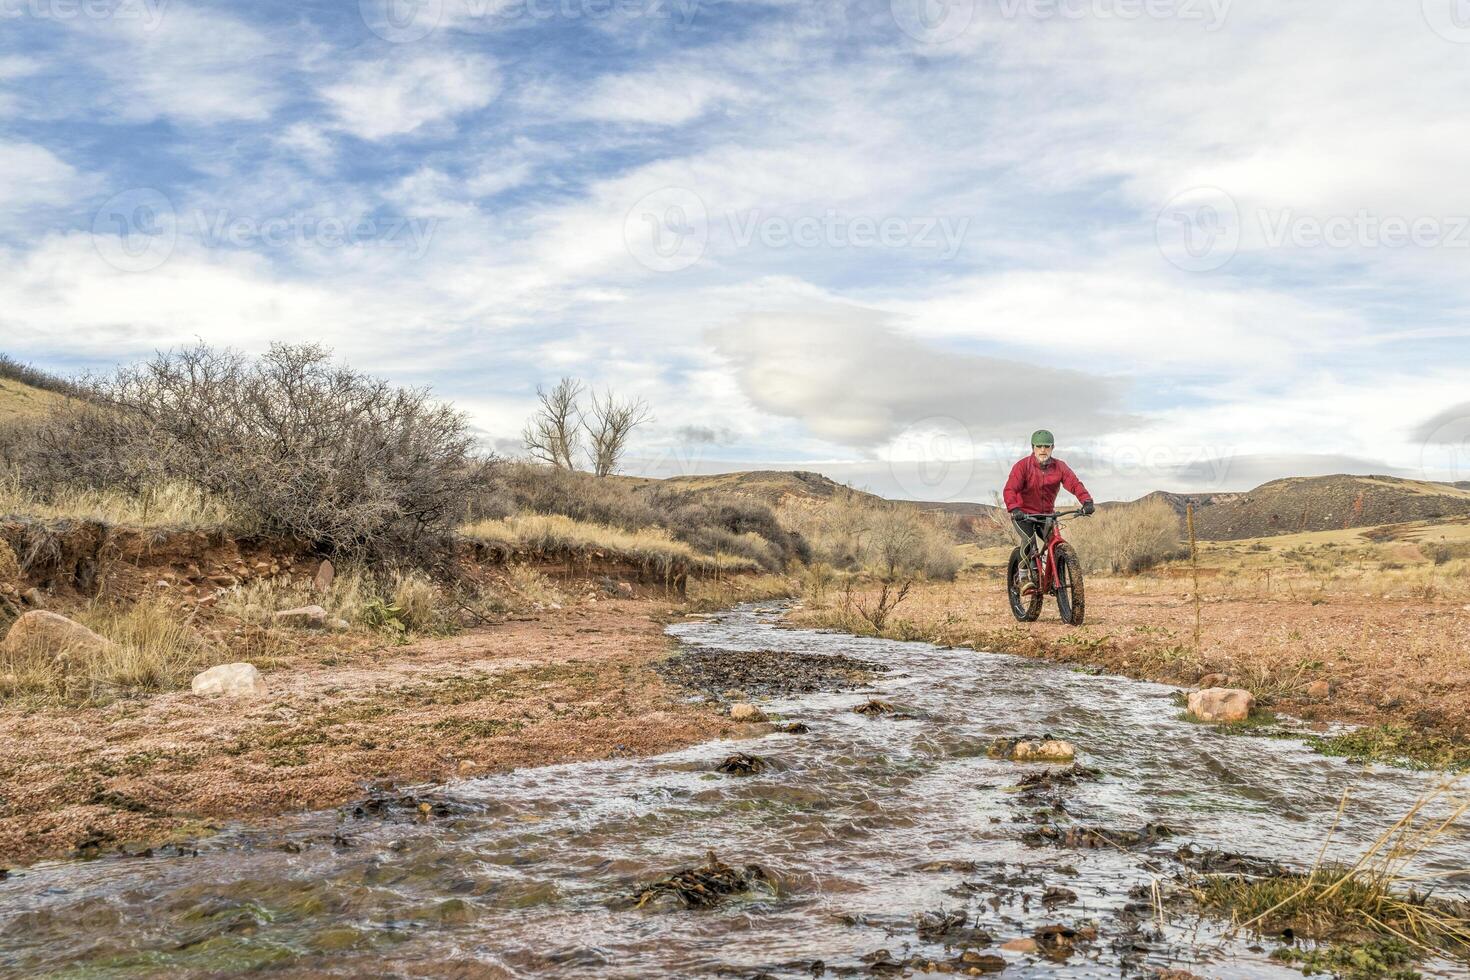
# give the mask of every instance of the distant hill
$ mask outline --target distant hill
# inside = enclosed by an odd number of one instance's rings
[[[846,486],[816,472],[760,470],[709,475],[674,477],[661,480],[638,480],[641,484],[679,493],[697,493],[714,492],[751,497],[773,506],[821,506],[846,495],[861,503],[875,504],[885,502],[885,498]],[[1004,534],[992,525],[988,518],[998,509],[986,504],[963,502],[900,501],[887,502],[929,513],[938,521],[951,522],[958,540],[981,543],[1001,543],[1007,540]]]
[[[1269,482],[1244,493],[1182,494],[1158,491],[1143,499],[1165,499],[1182,517],[1188,503],[1194,503],[1196,535],[1204,540],[1233,540],[1303,532],[1374,526],[1470,515],[1470,484],[1410,480],[1388,476],[1333,475],[1317,477],[1286,478]]]

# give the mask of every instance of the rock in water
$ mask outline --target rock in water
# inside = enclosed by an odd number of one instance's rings
[[[324,559],[320,564],[313,578],[313,587],[317,593],[325,593],[333,583],[335,575],[335,568],[330,559]]]
[[[32,610],[20,616],[10,628],[0,646],[7,654],[18,655],[27,651],[40,652],[53,657],[74,657],[86,659],[105,653],[113,647],[113,643],[84,626],[56,613],[42,610]]]
[[[328,619],[328,612],[321,605],[310,605],[292,609],[278,611],[273,614],[272,619],[276,624],[284,626],[308,628],[321,628],[327,625]]]
[[[215,666],[195,676],[191,684],[192,693],[203,695],[227,695],[234,696],[264,694],[266,690],[265,682],[257,669],[251,663],[241,662]]]
[[[729,716],[732,721],[743,722],[761,722],[766,720],[766,716],[762,711],[752,704],[742,702],[731,706]]]
[[[1209,722],[1239,722],[1247,719],[1254,705],[1254,696],[1247,690],[1231,688],[1209,688],[1190,693],[1188,697],[1188,713],[1198,720]]]
[[[1076,750],[1073,744],[1063,740],[1052,739],[1041,741],[1021,741],[1016,744],[1011,757],[1014,761],[1069,762],[1075,758]]]

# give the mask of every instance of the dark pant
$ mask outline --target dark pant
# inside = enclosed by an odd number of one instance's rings
[[[1039,537],[1044,541],[1047,536],[1047,519],[1025,516],[1018,518],[1013,518],[1013,523],[1022,539],[1022,546],[1024,554],[1028,557],[1034,556],[1036,549],[1036,538]]]

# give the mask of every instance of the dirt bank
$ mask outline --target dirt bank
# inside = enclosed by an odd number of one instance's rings
[[[414,783],[540,764],[662,752],[736,730],[710,707],[685,703],[687,693],[665,683],[652,667],[672,650],[660,623],[674,608],[660,599],[585,602],[453,636],[404,645],[360,644],[354,649],[303,645],[298,656],[268,671],[269,696],[251,700],[208,699],[183,692],[133,698],[94,708],[44,708],[0,711],[0,867],[56,856],[99,853],[206,831],[210,825],[296,809],[329,807],[353,800],[375,781]]]
[[[1271,709],[1309,720],[1400,726],[1457,743],[1470,763],[1470,610],[1462,600],[1405,600],[1334,594],[1307,597],[1230,595],[1210,597],[1200,605],[1200,644],[1194,646],[1195,607],[1182,581],[1162,578],[1093,578],[1087,582],[1087,625],[1077,629],[1059,622],[1054,602],[1048,599],[1040,621],[1021,625],[1011,617],[1000,579],[968,575],[957,582],[920,585],[886,623],[882,635],[1046,658],[1142,679],[1191,687],[1209,672],[1228,675],[1230,683],[1249,688]],[[794,612],[793,624],[874,632],[860,617],[844,612],[840,595]],[[1328,695],[1308,693],[1313,681],[1327,681]]]

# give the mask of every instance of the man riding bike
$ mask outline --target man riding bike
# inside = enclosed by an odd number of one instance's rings
[[[1050,430],[1035,431],[1031,437],[1032,453],[1014,464],[1004,489],[1004,503],[1021,537],[1027,558],[1033,557],[1042,532],[1042,523],[1029,515],[1053,513],[1059,488],[1064,487],[1081,502],[1083,515],[1091,516],[1095,511],[1095,504],[1089,492],[1067,464],[1052,456],[1055,440]],[[1030,577],[1029,560],[1026,565]]]

